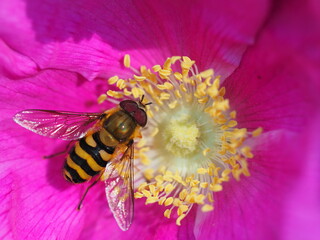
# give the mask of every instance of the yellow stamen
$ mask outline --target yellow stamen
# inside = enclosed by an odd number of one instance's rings
[[[154,72],[158,72],[162,69],[160,65],[156,65],[152,67],[152,68]]]
[[[213,184],[210,184],[209,189],[214,192],[217,192],[222,190],[222,185],[217,184],[211,185]]]
[[[232,111],[230,114],[230,118],[231,118],[235,119],[236,117],[236,111]]]
[[[168,206],[172,204],[174,199],[171,197],[170,197],[166,199],[164,203],[165,206]]]
[[[175,72],[174,75],[177,80],[182,81],[183,77],[181,73],[177,72]]]
[[[108,90],[107,93],[107,95],[112,97],[118,99],[123,97],[123,93],[114,91],[112,90]]]
[[[167,194],[171,193],[171,192],[174,188],[175,187],[171,184],[168,184],[165,188],[165,190],[164,190]]]
[[[259,134],[260,136],[263,130],[262,127],[260,127],[258,128],[252,132],[252,136],[255,137],[259,136]]]
[[[202,206],[201,210],[204,212],[208,212],[213,210],[213,206],[208,204],[206,204]]]
[[[130,64],[131,60],[130,59],[130,55],[128,54],[127,53],[124,57],[124,65],[126,68],[130,68]]]
[[[100,104],[104,102],[107,98],[107,95],[105,94],[101,94],[98,98],[98,103]]]
[[[207,154],[212,150],[209,148],[205,148],[207,149],[204,149],[202,153],[204,155],[202,156],[207,156]]]
[[[152,169],[148,169],[144,171],[144,177],[148,180],[149,180],[153,179],[154,175],[154,170]],[[145,165],[147,165],[146,163]]]
[[[249,147],[245,147],[241,149],[241,151],[245,157],[249,158],[253,158],[253,154],[251,152],[251,148]]]
[[[204,168],[199,168],[197,171],[197,173],[201,174],[205,174],[208,173],[208,170]]]
[[[148,197],[146,201],[146,204],[149,204],[158,202],[158,198],[156,197]]]
[[[181,226],[181,220],[186,217],[186,214],[183,214],[181,215],[177,218],[176,223],[178,226]]]
[[[214,73],[213,69],[209,69],[207,70],[206,70],[200,73],[200,76],[205,79],[210,78],[214,75]]]
[[[175,64],[176,62],[177,61],[181,59],[181,57],[179,56],[174,56],[172,57],[171,58],[171,64]]]
[[[171,209],[167,209],[166,211],[165,209],[164,215],[165,217],[170,218],[171,212],[172,210]]]
[[[134,79],[137,81],[143,81],[147,78],[144,76],[140,76],[134,75]]]
[[[140,98],[144,93],[144,91],[142,89],[135,87],[133,88],[132,89],[132,93],[134,97],[135,98]]]
[[[114,77],[110,77],[108,80],[108,83],[111,85],[116,83],[118,81],[119,77],[117,76],[112,76]]]
[[[206,182],[201,182],[200,185],[201,188],[207,188],[209,184]]]
[[[167,58],[167,59],[163,65],[163,69],[170,70],[171,68],[170,69],[171,65],[171,58]]]
[[[119,79],[116,84],[116,86],[120,89],[124,89],[126,86],[126,84],[124,80],[123,79]]]
[[[170,109],[174,109],[177,105],[178,101],[177,103],[177,100],[176,100],[172,102],[168,104],[168,105]]]

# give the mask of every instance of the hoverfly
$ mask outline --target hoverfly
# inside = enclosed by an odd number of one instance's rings
[[[133,185],[134,175],[133,164],[134,144],[133,139],[137,137],[141,137],[140,129],[146,125],[147,121],[147,116],[145,110],[145,106],[152,103],[142,104],[143,98],[138,102],[127,100],[121,101],[119,106],[100,113],[90,113],[59,111],[31,109],[18,112],[13,118],[14,121],[23,127],[40,135],[72,141],[77,141],[69,152],[66,159],[63,170],[65,179],[73,183],[81,183],[86,182],[96,176],[96,180],[87,188],[77,208],[80,209],[82,202],[89,189],[100,180],[105,180],[105,190],[109,206],[112,213],[120,228],[124,231],[128,230],[132,222],[133,218],[134,199],[133,194],[134,189]]]

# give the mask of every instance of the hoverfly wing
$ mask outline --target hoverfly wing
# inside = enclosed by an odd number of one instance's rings
[[[123,147],[125,150],[121,152],[124,154],[117,159],[113,159],[111,163],[107,165],[104,175],[105,181],[105,186],[106,196],[108,201],[109,207],[119,227],[124,231],[128,230],[133,220],[134,210],[134,202],[133,183],[134,179],[133,158],[133,154],[134,150],[133,145],[133,140],[128,145]]]
[[[41,135],[53,138],[59,138],[65,140],[75,140],[85,136],[88,130],[93,127],[95,121],[99,119],[102,113],[87,113],[75,112],[61,111],[45,110],[31,109],[29,110],[25,110],[17,113],[13,118],[14,121],[23,127],[40,135]]]

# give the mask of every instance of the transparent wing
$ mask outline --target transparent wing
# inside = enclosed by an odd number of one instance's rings
[[[133,147],[133,140],[126,146],[121,147],[118,149],[119,153],[117,159],[113,159],[111,163],[107,167],[104,174],[105,182],[105,186],[106,196],[108,201],[109,207],[112,212],[117,223],[120,228],[124,231],[128,230],[131,225],[133,219],[134,211],[133,180],[134,182],[133,155],[134,150]]]
[[[29,110],[25,110],[17,113],[13,118],[14,121],[23,127],[40,135],[47,136],[53,138],[58,138],[66,140],[73,140],[78,139],[84,136],[89,129],[93,126],[95,121],[99,119],[102,113],[89,113],[73,112],[61,111],[43,110],[31,109]]]

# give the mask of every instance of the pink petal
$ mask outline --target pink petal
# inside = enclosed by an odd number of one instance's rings
[[[266,131],[278,129],[285,129],[297,131],[303,127],[307,120],[304,116],[311,112],[315,102],[316,90],[309,87],[311,86],[305,83],[313,79],[308,72],[307,64],[300,61],[299,57],[284,47],[274,39],[266,30],[255,48],[251,49],[244,57],[241,65],[229,79],[224,83],[227,90],[227,95],[233,108],[237,109],[237,120],[241,127],[246,127],[253,130],[258,127],[263,127]]]
[[[256,1],[252,0],[246,0],[235,2],[192,1],[188,2],[182,1],[141,1],[137,2],[125,1],[115,1],[106,3],[102,1],[77,1],[77,3],[63,1],[59,2],[50,0],[38,1],[4,0],[0,14],[1,31],[0,35],[11,47],[27,56],[38,64],[41,69],[50,68],[62,69],[79,73],[89,80],[99,77],[107,77],[122,72],[123,76],[127,76],[120,61],[126,52],[132,56],[134,66],[159,64],[168,57],[174,55],[186,55],[196,60],[200,68],[214,67],[219,74],[226,77],[236,68],[246,47],[254,42],[254,36],[263,22],[268,10],[268,4],[267,0]],[[248,12],[247,9],[256,9]]]
[[[292,165],[288,148],[294,139],[292,136],[278,132],[276,133],[265,134],[256,145],[254,153],[256,157],[250,161],[249,168],[251,173],[251,177],[242,177],[240,182],[233,181],[223,184],[224,190],[215,194],[215,210],[211,213],[199,213],[197,216],[195,230],[196,239],[205,239],[209,237],[213,239],[279,239],[284,213],[283,208],[285,204],[283,200],[290,189],[294,187],[294,181],[297,177],[299,173],[298,168],[294,163]]]
[[[4,42],[0,39],[0,53],[1,51],[0,60],[0,73],[5,76],[12,78],[26,77],[27,76],[33,75],[37,73],[37,65],[32,60],[25,56],[20,54],[12,49]]]
[[[177,235],[178,227],[172,219],[167,219],[163,217],[164,208],[156,205],[145,205],[145,200],[140,199],[135,201],[135,215],[133,223],[128,231],[124,232],[119,230],[119,229],[111,215],[104,214],[105,205],[101,205],[101,201],[94,203],[99,204],[98,208],[94,208],[91,212],[86,227],[81,234],[81,239],[106,239],[106,235],[108,239],[138,239],[177,239]]]
[[[1,227],[0,233],[0,237],[3,239],[7,238],[8,239],[13,239],[13,232],[11,231],[10,222],[8,211],[11,207],[11,202],[10,195],[12,195],[12,191],[11,187],[13,180],[11,174],[7,172],[1,171],[0,180],[1,180],[0,197],[0,220],[2,224]]]
[[[254,144],[254,150],[255,158],[249,161],[251,176],[238,182],[229,182],[223,185],[225,190],[216,194],[215,209],[212,214],[197,214],[195,230],[196,238],[229,239],[295,239],[299,236],[319,236],[317,229],[313,229],[307,224],[318,219],[319,201],[317,203],[312,189],[319,191],[319,174],[309,175],[310,165],[316,167],[313,156],[311,161],[307,153],[315,153],[315,150],[301,148],[302,133],[319,110],[319,69],[314,67],[314,63],[308,55],[308,51],[301,49],[306,43],[297,44],[293,42],[305,33],[305,29],[296,27],[297,22],[287,18],[282,18],[282,14],[286,14],[291,11],[291,15],[298,19],[300,12],[297,8],[292,9],[290,5],[283,5],[275,14],[261,34],[255,46],[248,49],[239,68],[224,82],[232,107],[237,110],[237,117],[240,127],[246,127],[253,130],[261,125],[266,131]],[[297,207],[300,202],[299,194],[304,197],[306,202],[311,203],[310,208]],[[288,34],[286,26],[291,24],[291,36],[287,42],[284,35]],[[311,185],[310,190],[301,192],[307,181]],[[319,31],[315,31],[312,37],[319,40],[318,35]],[[309,141],[317,142],[316,137],[310,136]],[[303,216],[307,220],[306,224],[302,224]],[[307,229],[312,232],[304,234]],[[275,29],[280,29],[276,34]]]
[[[243,126],[252,129],[262,126],[265,130],[286,129],[294,131],[300,130],[306,123],[307,115],[313,112],[316,105],[317,107],[318,87],[315,87],[319,70],[314,67],[312,62],[308,59],[302,59],[290,45],[286,45],[273,34],[273,25],[271,25],[264,30],[255,47],[249,49],[244,56],[243,61],[238,69],[225,82],[225,86],[227,90],[227,95],[232,105],[238,112],[237,121]]]
[[[74,74],[56,71],[45,71],[30,79],[18,80],[0,79],[1,97],[0,107],[2,116],[0,141],[2,158],[0,159],[1,173],[0,215],[3,220],[0,235],[2,239],[14,238],[19,239],[45,239],[60,238],[77,239],[80,233],[79,231],[85,223],[85,216],[89,209],[78,212],[75,209],[85,186],[73,186],[65,181],[62,176],[63,156],[43,160],[43,156],[65,149],[66,143],[61,141],[45,138],[37,135],[22,128],[13,122],[12,118],[15,113],[26,108],[34,108],[80,110],[90,109],[91,101],[96,101],[95,89],[96,85],[80,79]],[[86,200],[88,205],[92,201],[94,194]],[[48,78],[56,79],[46,84]]]
[[[297,183],[291,190],[287,197],[287,202],[284,209],[285,213],[283,235],[283,239],[313,239],[315,240],[320,238],[320,231],[319,227],[320,217],[320,161],[320,151],[319,147],[320,137],[319,133],[320,129],[319,123],[320,121],[320,115],[318,114],[313,120],[305,132],[300,139],[300,146],[294,153],[302,162],[301,167],[303,171],[299,177],[299,181]]]

